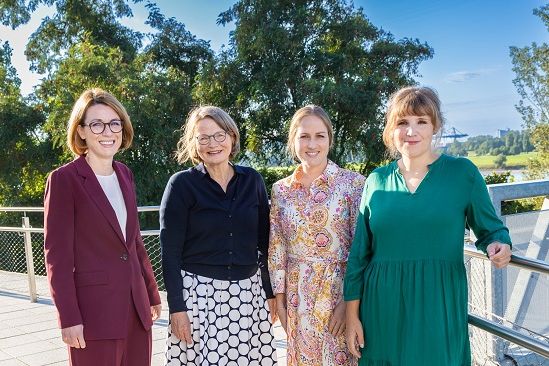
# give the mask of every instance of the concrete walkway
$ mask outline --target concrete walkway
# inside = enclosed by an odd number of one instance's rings
[[[38,301],[34,303],[29,302],[27,276],[22,274],[0,271],[0,366],[41,366],[46,365],[55,366],[68,365],[66,345],[62,342],[58,328],[56,312],[50,297],[45,277],[37,277],[37,285]],[[165,303],[161,318],[156,321],[153,330],[153,353],[152,366],[162,366],[168,314]],[[286,346],[285,333],[277,322],[274,329],[280,366],[286,366]]]

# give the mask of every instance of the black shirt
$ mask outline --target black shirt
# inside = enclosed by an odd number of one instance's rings
[[[162,253],[162,267],[170,314],[187,310],[183,299],[181,270],[220,280],[240,280],[251,277],[260,266],[263,286],[268,298],[273,297],[267,266],[267,258],[269,234],[269,204],[265,186],[261,175],[251,168],[234,165],[235,174],[228,184],[226,193],[210,176],[202,163],[195,167],[174,174],[167,183],[162,200],[160,211],[160,238]]]

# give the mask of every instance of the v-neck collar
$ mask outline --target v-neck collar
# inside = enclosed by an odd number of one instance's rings
[[[405,179],[399,168],[398,163],[398,159],[392,162],[394,172],[400,181],[404,188],[407,193],[412,196],[417,195],[428,180],[436,166],[440,165],[441,162],[445,156],[445,154],[441,154],[438,158],[431,163],[427,165],[428,169],[427,173],[424,176],[414,192],[410,191]]]

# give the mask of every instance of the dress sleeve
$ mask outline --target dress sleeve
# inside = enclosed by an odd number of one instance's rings
[[[268,265],[269,232],[269,205],[268,198],[264,182],[260,174],[257,172],[257,187],[259,199],[258,214],[258,258],[262,281],[263,288],[268,299],[274,297],[273,294],[271,283],[269,276]]]
[[[172,178],[169,181],[164,192],[160,209],[160,236],[162,259],[162,270],[164,282],[167,294],[167,298],[170,314],[187,310],[183,296],[183,281],[181,275],[181,261],[183,249],[186,238],[186,226],[188,215],[188,209],[183,197],[177,188],[178,182]]]
[[[274,294],[285,293],[285,286],[287,262],[287,252],[286,243],[282,233],[282,224],[280,218],[279,199],[276,184],[272,188],[271,200],[270,219],[269,252],[268,260],[270,276]]]
[[[363,192],[358,213],[356,228],[348,259],[347,268],[344,280],[344,300],[348,301],[361,299],[364,285],[364,271],[370,259],[372,250],[371,245],[371,240],[372,236],[369,226],[369,211],[367,199],[367,184]]]
[[[350,234],[351,241],[353,240],[355,232],[361,201],[361,194],[364,189],[365,178],[360,174],[355,180],[352,189],[352,194],[350,206],[350,217],[349,222]]]
[[[467,226],[473,230],[477,238],[476,245],[477,249],[481,250],[486,253],[486,249],[488,245],[495,241],[511,245],[511,241],[508,230],[497,215],[490,199],[486,185],[480,173],[475,169],[473,177],[473,184],[469,201],[466,212],[466,218]]]
[[[44,246],[46,270],[52,297],[58,311],[60,328],[66,328],[83,323],[77,299],[74,278],[74,270],[75,264],[74,260],[75,212],[75,201],[73,195],[72,186],[65,171],[58,170],[51,173],[46,184],[44,203]]]

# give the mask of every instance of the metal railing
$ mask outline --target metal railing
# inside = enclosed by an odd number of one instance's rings
[[[544,357],[549,358],[549,344],[540,341],[497,323],[473,314],[469,313],[468,319],[469,324],[509,341],[535,352]],[[543,261],[524,257],[517,255],[512,255],[510,265],[525,269],[542,274],[549,275],[549,264]],[[477,250],[473,245],[465,245],[464,250],[464,254],[468,256],[485,260],[489,260],[484,252]]]
[[[512,255],[510,264],[517,267],[544,274],[549,275],[549,263],[536,259],[528,258],[523,256],[517,255]],[[464,247],[464,254],[468,256],[482,259],[489,260],[485,253],[476,249],[473,245],[466,244]]]
[[[45,276],[42,251],[44,228],[32,228],[26,213],[35,212],[44,212],[42,207],[0,207],[0,212],[23,213],[22,227],[0,227],[0,234],[15,234],[23,239],[23,243],[26,269],[22,269],[22,259],[10,259],[19,266],[10,271],[19,272],[27,272],[28,278],[30,301],[35,302],[37,298],[35,274]],[[536,353],[545,358],[549,358],[549,342],[545,342],[483,317],[470,313],[468,320],[471,325],[477,328]],[[160,268],[160,255],[159,230],[145,230],[141,232],[148,253],[155,270],[155,276],[160,289],[164,289]],[[536,272],[545,275],[549,275],[549,264],[543,261],[513,254],[510,265]],[[477,250],[472,245],[465,245],[464,255],[473,258],[488,260],[485,254]],[[155,212],[159,211],[159,206],[138,207],[138,212]],[[41,254],[38,256],[33,255],[33,250]],[[20,247],[20,244],[16,244],[11,247]],[[4,238],[0,236],[0,245]],[[38,268],[35,272],[35,266],[38,262]],[[494,314],[486,313],[493,318]],[[13,242],[13,238],[7,241]],[[17,253],[21,256],[22,252]]]

